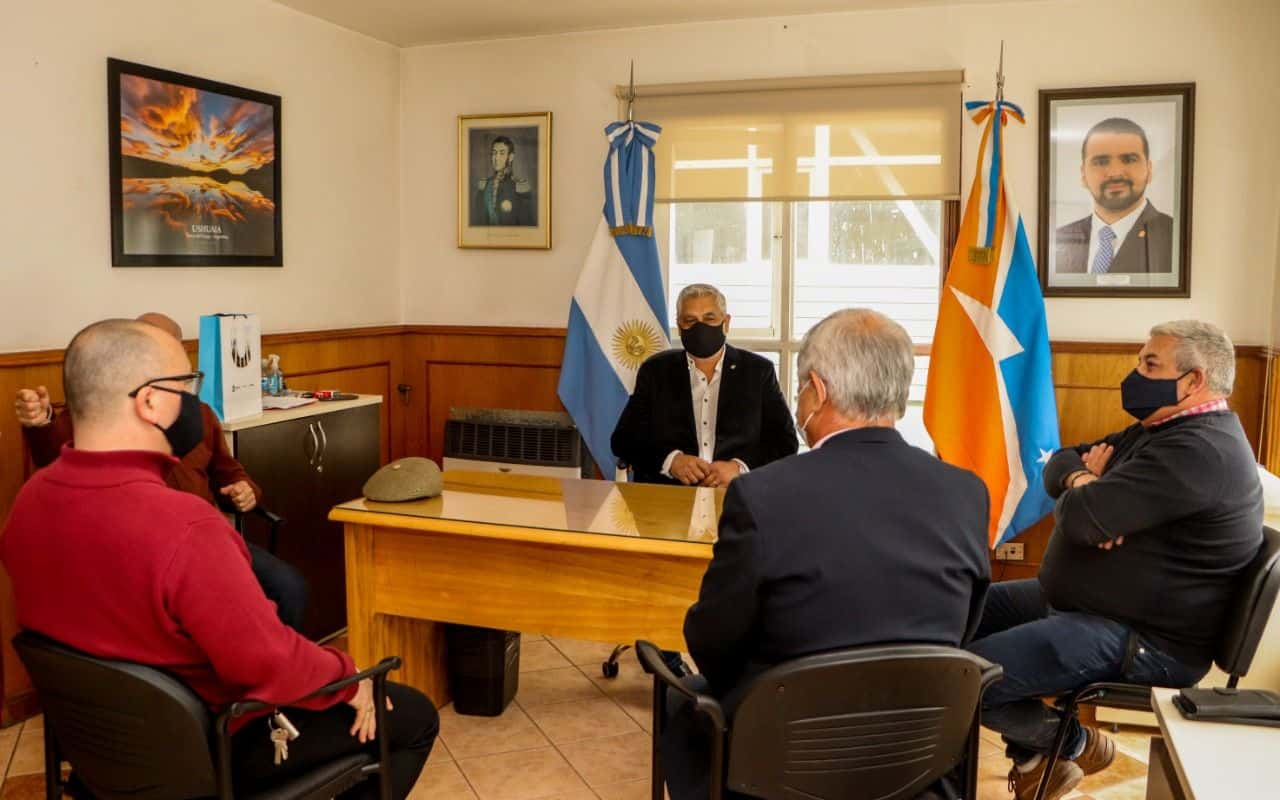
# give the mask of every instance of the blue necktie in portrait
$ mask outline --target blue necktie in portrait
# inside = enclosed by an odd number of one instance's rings
[[[1098,249],[1090,270],[1091,274],[1104,274],[1108,272],[1114,258],[1114,241],[1116,237],[1115,232],[1108,226],[1103,226],[1099,231],[1099,242]]]

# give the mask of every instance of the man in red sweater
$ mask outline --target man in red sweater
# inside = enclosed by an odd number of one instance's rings
[[[263,493],[228,449],[220,422],[208,404],[200,403],[203,425],[203,439],[166,474],[166,483],[172,488],[191,493],[226,511],[248,512],[258,505]],[[64,444],[74,441],[73,427],[69,414],[55,414],[46,387],[40,385],[34,389],[19,389],[15,401],[15,411],[33,462],[38,467],[45,467],[58,458]],[[308,588],[306,580],[297,569],[263,548],[248,544],[253,570],[267,596],[275,603],[281,620],[294,629],[301,631],[307,606]],[[181,342],[183,337],[181,327],[166,315],[148,311],[137,320],[154,326]]]
[[[198,381],[179,342],[156,327],[130,320],[105,320],[82,330],[67,347],[63,381],[77,439],[54,464],[33,476],[19,493],[0,544],[0,556],[12,581],[19,624],[89,654],[153,665],[179,677],[215,711],[240,698],[283,705],[356,671],[349,655],[312,643],[282,624],[254,577],[244,542],[209,502],[165,486],[165,475],[201,438]],[[368,747],[375,733],[371,684],[366,679],[357,687],[286,711],[303,736],[290,745],[288,760],[276,767],[266,718],[244,722],[233,738],[236,792],[257,791],[341,754]],[[392,750],[391,777],[396,798],[409,795],[438,731],[438,717],[429,700],[410,688],[389,683],[389,738]]]

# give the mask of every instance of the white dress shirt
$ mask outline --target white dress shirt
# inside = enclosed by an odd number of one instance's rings
[[[686,355],[690,379],[696,438],[699,446],[697,456],[704,461],[712,462],[715,450],[718,404],[725,351],[722,347],[710,381],[697,366],[692,356]],[[683,453],[679,450],[672,450],[663,462],[661,474],[671,478],[670,469],[676,456]],[[739,466],[742,474],[749,472],[748,466],[739,459],[733,459]]]
[[[1133,211],[1112,223],[1104,222],[1095,212],[1092,216],[1090,228],[1090,241],[1086,272],[1091,271],[1099,246],[1099,230],[1104,226],[1110,227],[1115,235],[1113,247],[1113,255],[1112,264],[1119,255],[1121,247],[1129,233],[1147,206],[1148,202],[1145,196],[1142,201]]]

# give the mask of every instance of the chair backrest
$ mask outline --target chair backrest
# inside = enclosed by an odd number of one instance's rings
[[[770,800],[786,798],[891,800],[914,797],[959,763],[975,723],[981,693],[999,672],[977,656],[955,648],[921,645],[863,647],[805,657],[782,664],[760,675],[747,690],[730,726],[727,787]]]
[[[1280,532],[1264,526],[1262,546],[1248,568],[1241,574],[1235,599],[1229,609],[1215,661],[1223,671],[1234,677],[1245,676],[1251,665],[1280,590]]]
[[[14,637],[14,646],[31,676],[61,756],[71,763],[78,777],[98,798],[144,800],[181,797],[206,797],[217,795],[215,770],[210,751],[212,728],[209,713],[201,701],[179,681],[155,669],[141,665],[92,657],[27,630]]]

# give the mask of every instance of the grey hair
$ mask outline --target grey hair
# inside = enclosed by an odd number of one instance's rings
[[[1219,395],[1229,396],[1233,389],[1235,374],[1235,352],[1233,342],[1222,328],[1211,323],[1195,320],[1177,320],[1156,325],[1150,329],[1149,337],[1166,336],[1176,339],[1175,366],[1182,373],[1198,368],[1204,370],[1209,388]]]
[[[905,413],[915,367],[913,342],[905,329],[887,316],[869,309],[851,308],[832,313],[811,329],[804,338],[798,357],[798,370],[802,380],[812,371],[823,377],[832,404],[843,416],[870,419],[891,415],[899,420]]]
[[[686,301],[707,296],[713,297],[718,311],[722,314],[727,314],[727,305],[726,298],[720,290],[712,285],[704,283],[694,283],[683,288],[677,297],[676,310],[677,317]]]
[[[63,379],[67,406],[75,426],[108,418],[128,394],[146,381],[164,374],[165,357],[164,348],[156,338],[157,328],[150,324],[126,319],[107,319],[89,325],[75,335],[66,350],[63,367]]]

